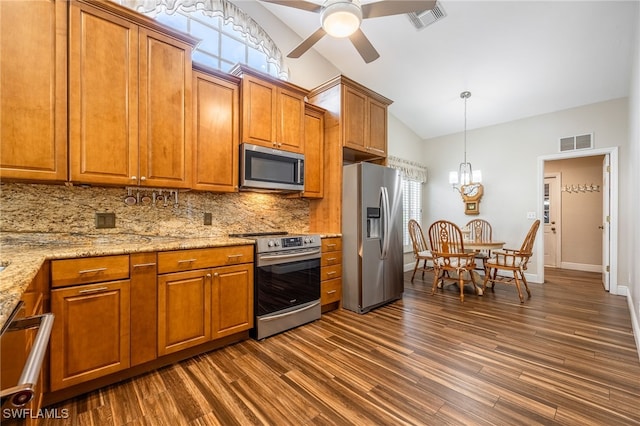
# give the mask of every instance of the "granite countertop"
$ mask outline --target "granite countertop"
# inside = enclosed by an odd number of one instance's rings
[[[227,236],[191,237],[165,237],[128,234],[99,234],[47,233],[20,233],[0,232],[0,266],[6,267],[0,274],[0,327],[4,325],[11,313],[17,305],[24,292],[38,272],[45,260],[135,253],[146,252],[254,244],[254,240],[242,238],[231,238]]]

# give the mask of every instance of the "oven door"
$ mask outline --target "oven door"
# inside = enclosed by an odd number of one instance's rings
[[[258,255],[255,281],[256,287],[255,308],[256,316],[261,316],[286,309],[320,299],[320,249],[315,249],[302,254],[289,252],[281,253]]]

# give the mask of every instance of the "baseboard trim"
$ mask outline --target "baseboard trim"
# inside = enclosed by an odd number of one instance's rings
[[[625,287],[625,291],[629,309],[630,313],[631,321],[632,328],[639,360],[640,360],[640,325],[638,317],[634,308],[635,304],[631,292],[626,291]],[[622,287],[618,287],[619,290]]]
[[[560,268],[565,269],[582,271],[591,272],[602,272],[602,265],[584,264],[568,262],[561,262]]]

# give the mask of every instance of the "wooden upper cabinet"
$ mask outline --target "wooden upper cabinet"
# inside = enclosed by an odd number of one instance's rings
[[[367,153],[374,157],[386,157],[387,153],[387,107],[391,102],[384,99],[376,99],[376,94],[358,86],[343,85],[342,103],[343,146],[349,148]]]
[[[307,104],[305,111],[305,120],[304,124],[305,136],[304,140],[305,166],[304,174],[305,180],[305,188],[302,196],[309,198],[323,198],[324,164],[324,109]]]
[[[215,71],[211,70],[207,72],[201,71],[193,71],[193,89],[194,145],[192,183],[192,189],[220,192],[238,192],[239,140],[239,83],[237,79],[231,81],[231,76],[223,76]]]
[[[63,181],[67,179],[67,117],[66,113],[67,97],[67,2],[58,0],[41,0],[37,1],[0,1],[0,141],[0,178],[36,181]]]
[[[273,78],[267,75],[238,64],[230,72],[234,75],[241,77],[241,141],[267,147],[300,153],[304,153],[304,132],[305,90],[294,85]]]
[[[133,185],[162,186],[182,188],[190,186],[191,154],[191,84],[191,55],[193,39],[154,27],[153,21],[111,2],[71,2],[69,40],[69,144],[70,180],[74,182],[114,185]]]

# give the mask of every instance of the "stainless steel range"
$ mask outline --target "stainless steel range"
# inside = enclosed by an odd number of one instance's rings
[[[255,325],[252,335],[258,340],[321,318],[320,285],[321,241],[320,235],[292,235],[282,232],[276,233],[244,234],[235,234],[231,236],[255,239],[255,268],[254,299]]]

